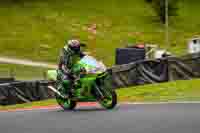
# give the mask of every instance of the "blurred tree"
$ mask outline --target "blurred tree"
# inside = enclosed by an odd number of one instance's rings
[[[146,0],[147,2],[151,2],[152,6],[154,9],[160,20],[164,25],[166,21],[165,18],[166,20],[165,13],[165,5],[166,7],[165,2],[167,0]],[[173,16],[177,16],[178,15],[177,12],[178,8],[178,4],[179,0],[168,0],[168,13],[169,17]]]
[[[144,0],[147,2],[151,3],[153,0]]]

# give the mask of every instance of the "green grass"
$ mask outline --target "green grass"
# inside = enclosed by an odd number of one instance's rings
[[[45,77],[45,73],[47,70],[46,68],[34,67],[21,65],[1,64],[0,65],[0,77],[10,77],[14,76],[17,80],[35,80],[44,79]]]
[[[159,24],[159,22],[155,21],[155,13],[149,4],[141,0],[128,0],[124,1],[118,0],[75,0],[57,0],[56,2],[52,0],[19,0],[15,2],[11,2],[11,0],[2,0],[0,3],[0,48],[0,55],[12,56],[17,57],[56,63],[57,61],[60,48],[63,47],[64,40],[76,35],[84,42],[88,43],[88,51],[92,51],[92,54],[98,58],[103,60],[108,65],[112,65],[114,62],[115,48],[120,47],[124,47],[128,41],[131,42],[135,42],[133,41],[159,44],[163,47],[164,43],[164,25]],[[183,54],[185,51],[187,39],[198,33],[198,29],[200,22],[200,17],[198,17],[198,1],[191,2],[191,0],[182,0],[181,2],[179,16],[172,22],[170,22],[171,43],[175,43],[177,45],[169,49],[178,55]],[[91,24],[97,24],[97,33],[96,35],[86,30]]]
[[[160,102],[187,101],[199,101],[200,99],[200,89],[199,87],[200,83],[200,79],[194,79],[196,80],[191,80],[185,81],[183,80],[166,83],[156,84],[146,85],[142,86],[138,86],[122,89],[118,91],[119,99],[121,101],[141,102]]]
[[[198,29],[199,29],[200,23],[200,18],[198,15],[198,10],[200,2],[200,1],[196,0],[181,0],[180,4],[179,5],[180,10],[179,8],[178,14],[179,16],[174,19],[174,20],[170,22],[170,33],[171,43],[176,45],[172,46],[174,47],[171,47],[171,51],[176,54],[178,55],[182,54],[186,51],[188,38],[189,39],[195,36],[198,36],[199,38],[200,33]]]
[[[50,100],[46,100],[34,102],[22,104],[11,105],[7,106],[0,106],[0,110],[7,110],[10,109],[8,110],[12,109],[10,110],[15,109],[29,108],[39,106],[47,106],[56,105],[57,104],[55,99],[48,99]]]
[[[194,79],[196,80],[182,81],[178,81],[166,83],[158,84],[145,85],[143,86],[126,88],[117,90],[118,100],[120,102],[170,102],[189,101],[200,101],[200,87],[199,89],[200,83],[200,79]],[[27,108],[35,106],[40,106],[55,105],[57,104],[55,100],[56,99],[48,99],[50,100],[46,100],[37,102],[23,104],[19,104],[10,106],[0,106],[0,110],[12,109],[21,108]]]

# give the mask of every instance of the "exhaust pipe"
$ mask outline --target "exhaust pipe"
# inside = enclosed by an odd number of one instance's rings
[[[63,96],[59,91],[52,86],[48,86],[48,88],[60,96],[65,99],[69,97],[66,96]]]

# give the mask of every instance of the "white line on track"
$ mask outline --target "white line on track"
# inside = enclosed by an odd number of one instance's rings
[[[141,105],[144,104],[142,105],[147,104],[190,104],[188,103],[194,104],[192,103],[196,104],[200,104],[200,101],[184,101],[180,102],[123,102],[119,104],[128,104],[132,105],[136,104],[134,105],[141,104]]]

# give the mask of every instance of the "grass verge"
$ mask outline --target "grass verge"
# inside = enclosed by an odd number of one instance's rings
[[[47,106],[56,105],[57,104],[55,99],[51,99],[47,100],[44,100],[35,102],[20,104],[5,106],[0,106],[0,110],[10,110],[15,109],[30,108],[40,106]]]
[[[187,81],[183,80],[165,83],[157,84],[145,85],[143,86],[133,87],[121,89],[117,91],[119,96],[119,101],[139,102],[160,102],[187,101],[200,101],[200,89],[199,87],[200,83],[200,79],[196,79],[194,80],[189,80]]]

